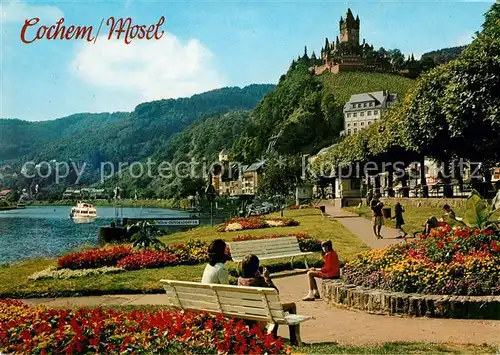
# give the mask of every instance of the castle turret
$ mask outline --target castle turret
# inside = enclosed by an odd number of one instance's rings
[[[349,43],[357,48],[359,45],[359,39],[360,21],[358,15],[355,20],[351,10],[348,8],[345,19],[345,21],[342,16],[339,23],[340,31],[340,41]]]

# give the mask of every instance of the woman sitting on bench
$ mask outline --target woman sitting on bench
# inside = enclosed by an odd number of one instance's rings
[[[221,239],[217,239],[212,241],[209,247],[209,262],[206,266],[203,274],[201,284],[229,284],[229,276],[228,271],[225,265],[226,261],[230,259],[226,253],[226,243]]]
[[[314,268],[310,268],[307,274],[309,281],[309,292],[307,296],[302,299],[305,301],[314,301],[315,299],[320,297],[316,281],[315,279],[316,277],[324,279],[334,279],[340,277],[340,266],[339,259],[337,253],[333,249],[332,243],[329,239],[328,241],[324,241],[321,245],[324,259],[324,266],[320,269]]]
[[[255,255],[248,255],[243,258],[241,266],[242,266],[242,275],[238,279],[238,286],[263,287],[275,288],[280,293],[270,278],[269,271],[264,267],[259,267],[259,258]],[[292,314],[296,314],[296,307],[295,303],[282,303],[283,311]],[[290,341],[293,345],[297,343],[297,339],[295,337],[295,326],[289,326],[290,330]],[[275,323],[271,331],[276,337],[277,335],[278,325]],[[254,321],[246,321],[249,326],[256,324]]]

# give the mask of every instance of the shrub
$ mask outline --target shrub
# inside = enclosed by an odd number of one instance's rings
[[[125,257],[118,262],[117,266],[126,270],[136,270],[146,268],[156,268],[175,265],[178,265],[180,262],[179,258],[173,255],[168,252],[162,251],[141,251],[141,252],[129,255]]]
[[[492,230],[487,230],[464,228],[453,229],[449,226],[442,226],[433,230],[429,235],[425,235],[413,242],[365,252],[361,254],[354,260],[347,263],[344,269],[343,276],[348,282],[369,287],[380,288],[401,292],[414,293],[469,295],[495,295],[500,293],[500,235]]]
[[[58,259],[58,264],[60,268],[71,269],[73,270],[78,269],[83,269],[98,268],[106,266],[116,266],[119,260],[135,252],[131,247],[125,246],[119,246],[119,247],[96,249],[69,254]]]
[[[217,229],[218,232],[223,232],[244,230],[253,229],[265,228],[283,226],[295,226],[299,225],[299,222],[289,218],[271,218],[251,217],[249,218],[235,218],[227,220],[226,222],[219,225]]]
[[[199,313],[176,311],[165,311],[149,312],[143,311],[121,312],[99,308],[91,309],[81,309],[76,311],[30,307],[19,301],[9,300],[0,300],[0,352],[13,353],[65,353],[69,354],[78,353],[119,354],[129,353],[142,354],[167,353],[178,354],[243,354],[252,353],[257,354],[266,353],[271,354],[286,353],[289,349],[285,347],[281,338],[275,338],[257,327],[249,328],[243,322],[227,319],[220,315],[216,316],[205,313]]]

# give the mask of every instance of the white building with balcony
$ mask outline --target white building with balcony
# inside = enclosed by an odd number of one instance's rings
[[[398,95],[390,93],[387,90],[374,92],[358,94],[352,95],[348,102],[345,105],[343,110],[344,116],[344,129],[341,133],[341,135],[349,135],[354,134],[363,129],[380,120],[384,110],[392,106],[398,98]]]

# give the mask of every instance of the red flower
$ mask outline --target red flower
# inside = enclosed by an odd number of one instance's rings
[[[437,247],[439,248],[443,248],[444,247],[444,243],[440,241],[440,242],[437,243]]]

